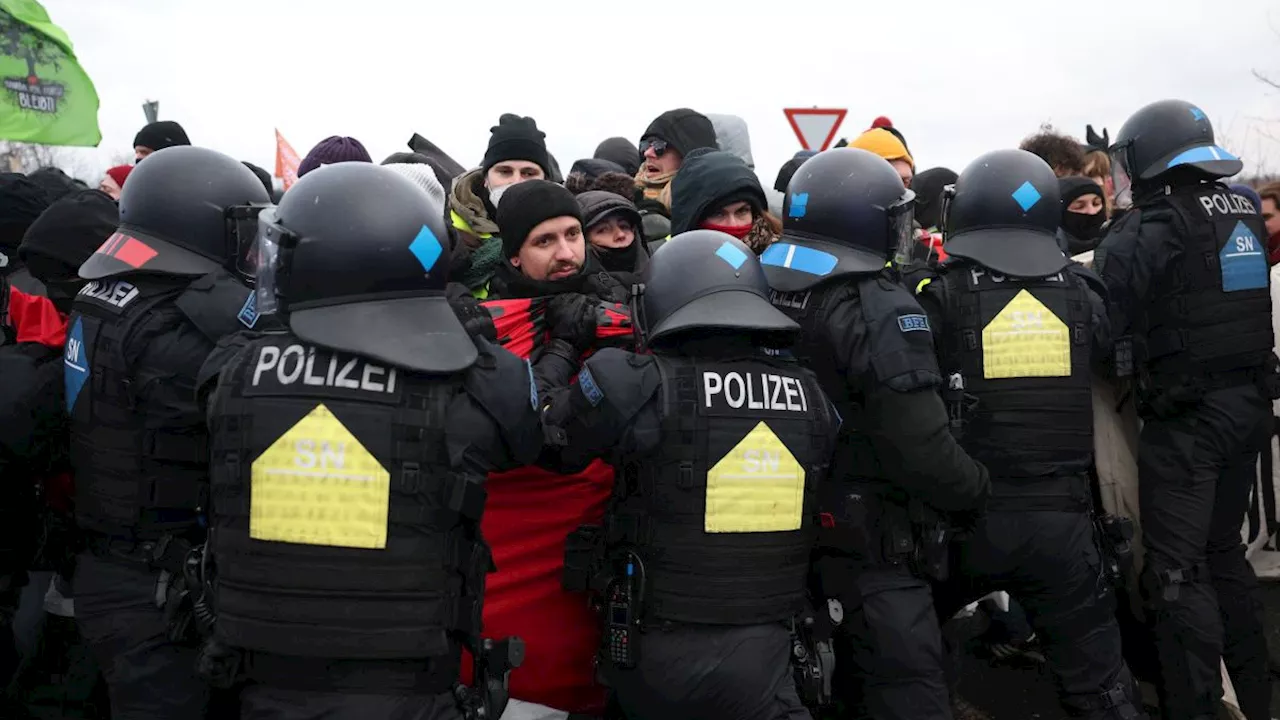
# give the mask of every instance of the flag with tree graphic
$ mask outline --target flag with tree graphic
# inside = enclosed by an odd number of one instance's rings
[[[45,9],[36,0],[0,0],[0,139],[48,145],[95,146],[102,140],[98,124],[99,99],[91,80],[76,59],[70,39],[60,27],[52,23]]]

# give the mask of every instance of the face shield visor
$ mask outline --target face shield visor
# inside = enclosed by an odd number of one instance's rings
[[[261,315],[276,314],[280,311],[279,294],[281,290],[283,275],[287,273],[287,254],[296,243],[293,235],[279,223],[275,208],[269,208],[262,211],[257,220],[257,232],[253,246],[257,312]]]
[[[950,215],[953,202],[956,195],[956,184],[945,185],[942,191],[940,214],[940,225],[939,229],[942,233],[944,238],[944,242],[951,237],[952,233]]]
[[[264,210],[273,206],[265,204],[253,204],[228,207],[224,214],[228,247],[234,249],[234,261],[233,270],[244,283],[252,285],[256,278],[258,255],[256,247],[258,236],[258,217]]]
[[[1111,162],[1111,176],[1113,187],[1115,208],[1120,209],[1126,209],[1132,206],[1132,181],[1129,157],[1130,143],[1113,146],[1109,151]]]
[[[896,202],[885,210],[890,245],[893,249],[893,263],[900,267],[909,263],[913,256],[917,242],[917,235],[915,227],[915,193],[908,188]]]

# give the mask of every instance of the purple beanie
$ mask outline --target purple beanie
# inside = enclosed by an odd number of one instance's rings
[[[372,162],[370,155],[362,144],[354,138],[339,136],[332,136],[323,140],[313,147],[299,165],[297,174],[299,178],[322,165],[353,161],[358,162]]]

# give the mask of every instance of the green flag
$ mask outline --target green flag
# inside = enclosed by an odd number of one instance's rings
[[[48,145],[97,146],[101,139],[98,123],[99,98],[91,81],[76,59],[70,40],[63,30],[51,22],[45,9],[36,0],[0,0],[0,139]]]

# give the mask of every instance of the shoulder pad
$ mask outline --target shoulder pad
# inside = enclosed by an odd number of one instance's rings
[[[870,343],[870,364],[876,380],[896,391],[905,392],[924,387],[936,386],[942,380],[937,362],[929,319],[921,306],[907,290],[882,278],[872,277],[859,282],[859,288],[863,318],[867,326]]]
[[[656,356],[640,355],[615,348],[606,348],[588,358],[578,375],[577,381],[586,398],[594,406],[605,402],[625,420],[634,417],[656,392],[661,382],[661,374]]]
[[[223,369],[232,365],[241,353],[256,339],[262,335],[236,334],[222,337],[213,350],[202,365],[198,373],[196,386],[197,390],[203,392],[210,383],[216,382]]]
[[[175,301],[180,311],[207,337],[215,342],[238,331],[253,328],[258,319],[255,290],[247,287],[225,270],[221,269],[195,279]]]
[[[1098,274],[1091,270],[1087,267],[1079,263],[1074,263],[1066,268],[1066,272],[1077,277],[1085,283],[1088,288],[1104,299],[1108,298],[1108,291],[1106,286]]]
[[[475,363],[465,370],[464,385],[467,392],[504,428],[516,427],[524,413],[537,413],[539,408],[537,388],[534,382],[530,363],[482,337],[472,337],[479,355]]]

